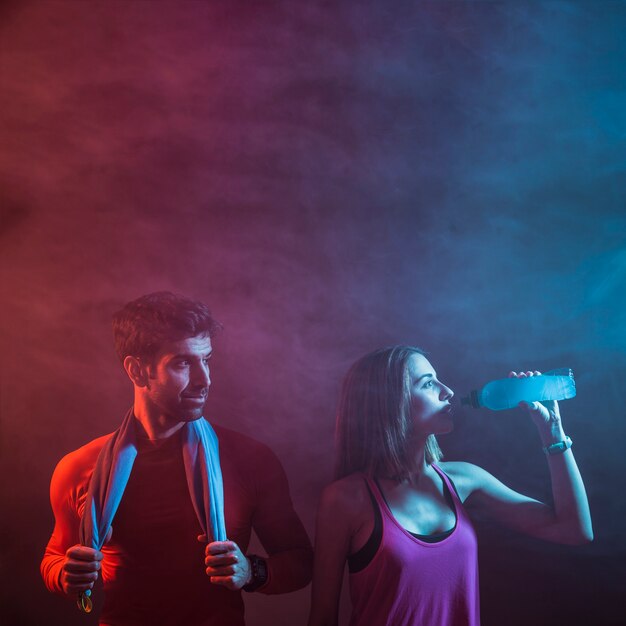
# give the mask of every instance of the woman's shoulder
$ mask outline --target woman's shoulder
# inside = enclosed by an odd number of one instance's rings
[[[320,504],[323,507],[333,508],[338,511],[349,512],[356,512],[364,505],[368,505],[371,507],[369,494],[365,475],[359,471],[336,480],[327,485],[323,490],[321,495]]]
[[[460,476],[470,476],[479,473],[485,472],[485,470],[476,464],[464,461],[443,461],[435,464],[446,473],[450,475],[454,474]]]
[[[472,463],[461,461],[438,462],[437,465],[452,481],[462,501],[463,501],[473,492],[480,488],[481,486],[490,475],[481,467]]]

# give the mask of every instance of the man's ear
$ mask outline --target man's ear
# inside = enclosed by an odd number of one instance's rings
[[[149,375],[146,367],[143,366],[138,358],[133,356],[125,356],[123,363],[124,369],[131,380],[136,387],[145,388],[150,388],[149,379]]]

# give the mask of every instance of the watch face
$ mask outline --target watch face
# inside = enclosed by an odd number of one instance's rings
[[[566,451],[572,446],[572,442],[570,438],[566,437],[564,441],[559,442],[546,447],[545,450],[547,454],[552,455],[561,453]]]

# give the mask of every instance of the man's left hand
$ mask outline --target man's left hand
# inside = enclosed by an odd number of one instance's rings
[[[231,590],[239,590],[251,580],[251,568],[250,563],[246,556],[242,553],[238,545],[232,541],[220,541],[207,544],[205,551],[205,558],[206,572],[212,583],[224,586]]]

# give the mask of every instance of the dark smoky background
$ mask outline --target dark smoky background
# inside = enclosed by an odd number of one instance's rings
[[[334,413],[342,375],[357,357],[384,344],[409,343],[426,349],[442,378],[460,395],[514,369],[574,368],[579,395],[561,408],[589,492],[596,535],[594,544],[577,548],[554,546],[480,524],[483,625],[621,624],[626,545],[622,532],[624,515],[626,220],[626,79],[624,75],[626,4],[619,2],[210,2],[204,1],[5,1],[0,7],[0,260],[2,304],[0,420],[2,624],[23,625],[96,623],[44,589],[37,568],[53,524],[48,498],[49,477],[61,455],[116,427],[132,399],[131,387],[114,355],[109,319],[127,300],[163,288],[205,300],[225,327],[215,346],[208,418],[268,442],[286,466],[295,505],[312,536],[318,495],[332,475]],[[478,462],[511,486],[537,497],[549,497],[549,476],[534,426],[520,410],[495,413],[461,408],[457,403],[455,432],[440,440],[447,458]],[[305,624],[310,588],[279,597],[246,596],[250,626]]]

